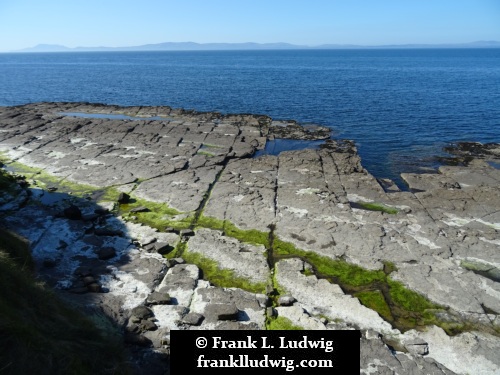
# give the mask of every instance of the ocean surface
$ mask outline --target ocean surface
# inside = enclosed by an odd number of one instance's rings
[[[434,156],[442,153],[442,147],[450,142],[463,141],[500,142],[500,49],[401,49],[397,50],[316,50],[270,51],[122,52],[53,53],[21,54],[0,53],[0,105],[5,106],[44,101],[80,101],[124,105],[164,105],[204,111],[218,111],[224,113],[255,113],[268,115],[275,119],[293,119],[303,123],[314,123],[333,128],[333,138],[347,138],[355,141],[366,168],[377,177],[398,179],[400,172],[424,172],[439,165]],[[269,146],[268,151],[275,153],[282,149],[302,147],[295,142],[283,142]],[[314,147],[318,145],[314,142],[307,145]]]

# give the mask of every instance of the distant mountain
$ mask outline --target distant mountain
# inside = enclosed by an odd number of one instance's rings
[[[15,52],[58,52],[71,51],[71,49],[67,47],[61,45],[47,44],[39,44],[37,46],[20,50],[18,51],[12,51]]]
[[[60,45],[42,44],[33,47],[15,51],[12,52],[78,52],[101,51],[193,51],[228,50],[285,50],[308,49],[400,49],[423,48],[500,48],[500,42],[496,41],[476,41],[476,42],[453,44],[415,44],[393,45],[380,45],[374,46],[345,44],[327,44],[316,46],[297,45],[286,43],[206,43],[184,42],[169,42],[126,47],[79,47],[71,48]]]
[[[268,50],[291,49],[308,49],[308,46],[302,46],[285,43],[233,43],[206,43],[184,42],[164,42],[166,43],[150,44],[138,46],[122,47],[81,47],[69,48],[64,46],[56,45],[40,44],[31,48],[27,48],[12,52],[78,52],[101,51],[192,51],[215,50]]]

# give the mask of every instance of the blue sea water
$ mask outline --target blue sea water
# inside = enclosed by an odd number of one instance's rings
[[[294,119],[300,122],[325,125],[334,129],[333,137],[353,139],[356,143],[365,167],[377,177],[397,179],[400,172],[421,171],[437,166],[432,156],[440,153],[445,143],[459,141],[500,142],[500,49],[395,49],[389,50],[309,50],[275,51],[117,52],[0,54],[0,105],[14,105],[43,101],[80,101],[124,105],[160,105],[226,113],[252,113],[265,114],[277,119]],[[286,147],[285,143],[274,148]]]

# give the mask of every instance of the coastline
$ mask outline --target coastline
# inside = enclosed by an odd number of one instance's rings
[[[78,103],[38,103],[24,106],[0,108],[0,149],[8,159],[3,162],[10,168],[24,173],[35,191],[14,201],[3,216],[9,226],[30,239],[39,272],[53,279],[65,293],[79,287],[83,301],[98,300],[103,309],[133,335],[146,337],[155,349],[169,353],[165,338],[171,329],[261,329],[270,328],[278,316],[306,329],[359,329],[363,332],[361,369],[373,368],[375,352],[388,368],[395,368],[389,346],[409,357],[412,367],[435,365],[459,373],[493,373],[500,368],[499,360],[475,347],[461,347],[472,335],[482,348],[500,349],[500,289],[496,276],[500,267],[499,248],[500,172],[475,154],[464,165],[441,167],[437,174],[404,174],[411,190],[403,192],[388,181],[384,187],[364,168],[353,142],[329,140],[323,147],[250,158],[270,140],[286,136],[293,139],[330,138],[321,127],[311,133],[293,122],[274,122],[269,117],[257,115],[224,115],[171,109],[167,107],[123,107]],[[103,293],[87,293],[81,279],[75,277],[75,257],[85,253],[98,272],[92,274]],[[150,120],[74,118],[60,115],[65,112],[128,114]],[[82,211],[83,226],[60,216],[70,201]],[[154,314],[156,330],[145,329],[148,316],[132,317],[143,304]],[[54,248],[64,232],[74,254]],[[108,259],[99,259],[99,248],[115,248],[115,255]],[[130,195],[135,202],[120,205],[116,202],[120,192]],[[96,204],[110,212],[95,216]],[[206,302],[224,306],[226,316]],[[148,303],[163,292],[163,303]],[[32,219],[37,224],[24,230],[20,228]],[[51,194],[61,195],[48,203],[42,202]],[[444,347],[463,360],[452,359]],[[178,303],[166,302],[165,292]],[[33,210],[31,200],[44,207]],[[496,148],[488,157],[498,160]],[[249,320],[240,320],[243,311]]]

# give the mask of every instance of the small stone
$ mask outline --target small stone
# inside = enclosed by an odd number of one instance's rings
[[[195,232],[191,229],[183,229],[180,231],[180,235],[183,237],[190,237],[195,235]]]
[[[124,340],[126,344],[135,345],[143,347],[147,347],[151,346],[152,342],[151,340],[142,335],[137,334],[133,333],[129,333],[127,332],[124,337]]]
[[[417,339],[410,341],[408,341],[404,342],[404,346],[408,351],[409,352],[415,355],[425,356],[425,355],[429,354],[429,350],[428,343],[425,341],[421,339],[417,338]]]
[[[144,330],[151,331],[157,330],[158,328],[155,323],[149,320],[142,320],[141,322],[141,326]]]
[[[155,249],[158,253],[163,255],[168,253],[175,249],[174,248],[174,247],[169,244],[165,242],[158,242],[154,244],[154,247]]]
[[[150,244],[143,246],[143,249],[148,252],[150,252],[154,250],[155,248],[155,244]]]
[[[105,215],[109,213],[109,210],[106,208],[96,208],[94,211],[95,214],[100,215]]]
[[[296,300],[293,296],[287,295],[283,296],[281,296],[279,297],[278,302],[279,306],[291,306]]]
[[[271,306],[266,308],[266,315],[269,317],[273,317],[277,315],[276,312],[276,310],[272,307]]]
[[[112,258],[116,256],[116,251],[114,248],[110,247],[102,247],[98,252],[98,258],[101,260],[107,260]]]
[[[100,293],[101,291],[101,285],[97,283],[91,283],[93,284],[89,284],[87,287],[90,292],[96,293]]]
[[[161,305],[168,304],[171,302],[171,298],[169,294],[167,293],[161,292],[157,292],[155,291],[148,296],[146,300],[146,304],[151,305]]]
[[[141,240],[140,241],[141,246],[145,246],[156,242],[157,240],[157,238],[153,236],[147,236],[149,237],[145,237]]]
[[[175,229],[171,227],[166,227],[164,230],[165,233],[174,233],[175,231]]]
[[[143,206],[139,206],[141,207],[137,207],[130,210],[131,213],[145,212],[149,212],[150,211],[147,207]]]
[[[193,312],[191,312],[184,316],[183,320],[182,318],[182,323],[185,324],[196,326],[200,325],[204,318],[201,314]]]
[[[97,214],[93,213],[90,214],[82,215],[82,220],[85,221],[93,221],[99,218],[100,216]]]
[[[186,261],[182,258],[178,257],[179,258],[173,258],[169,260],[170,266],[172,267],[178,264],[184,264],[185,262]]]
[[[80,209],[76,206],[75,205],[71,205],[71,206],[65,209],[64,210],[63,212],[65,217],[71,220],[80,220],[82,217],[82,213]]]
[[[48,187],[47,190],[49,192],[54,192],[58,190],[58,188],[56,187]]]
[[[125,204],[129,203],[130,199],[130,197],[127,193],[122,192],[119,196],[117,201],[121,204]]]
[[[84,285],[87,286],[91,284],[96,282],[96,281],[93,276],[88,276],[84,277],[82,281],[83,281]]]
[[[217,320],[236,320],[238,316],[239,311],[235,305],[236,304],[230,303],[232,304],[209,304],[205,310],[207,317],[209,316]]]
[[[92,273],[90,268],[81,266],[83,267],[79,267],[75,270],[74,274],[78,276],[83,277],[90,276],[91,274]]]
[[[132,309],[131,314],[141,319],[146,319],[155,315],[153,313],[148,307],[141,305]]]

